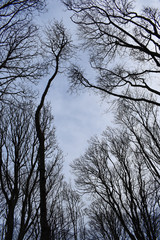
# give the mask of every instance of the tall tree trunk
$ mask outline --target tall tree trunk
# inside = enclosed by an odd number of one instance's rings
[[[44,134],[41,129],[40,124],[40,109],[41,111],[40,105],[39,105],[36,112],[35,117],[36,128],[38,140],[39,140],[39,148],[38,155],[39,165],[40,183],[40,215],[41,233],[41,240],[49,240],[51,239],[50,232],[50,228],[48,224],[47,218],[46,197],[46,187],[45,168],[45,155],[44,138]]]
[[[57,74],[58,72],[58,62],[59,60],[57,56],[56,61],[56,66],[55,71],[51,78],[49,79],[46,87],[43,93],[41,98],[40,103],[37,108],[35,115],[35,122],[37,135],[39,142],[38,161],[39,165],[40,183],[40,214],[41,234],[41,240],[50,240],[51,238],[51,233],[50,228],[48,224],[47,218],[46,197],[46,187],[45,168],[45,142],[44,133],[41,128],[40,117],[41,109],[42,109],[44,105],[44,101],[50,87],[51,83]]]
[[[55,67],[54,72],[50,79],[48,81],[45,89],[43,93],[41,98],[40,103],[37,108],[35,115],[35,122],[38,140],[39,140],[39,163],[40,185],[40,207],[41,215],[40,219],[41,227],[41,240],[50,240],[51,238],[51,233],[50,228],[47,221],[46,197],[46,188],[45,167],[45,139],[43,130],[41,128],[40,117],[41,109],[43,108],[45,99],[51,84],[58,72],[60,59],[64,60],[67,59],[68,51],[70,50],[69,45],[70,45],[70,41],[69,40],[65,34],[65,28],[61,25],[63,24],[57,24],[56,22],[55,26],[52,26],[49,30],[49,39],[49,43],[44,46],[49,49],[53,58],[53,62],[55,63]]]
[[[13,206],[11,201],[9,205],[8,208],[9,206],[8,212],[7,219],[6,223],[7,229],[5,237],[5,240],[12,240],[13,236],[14,220],[14,206]]]

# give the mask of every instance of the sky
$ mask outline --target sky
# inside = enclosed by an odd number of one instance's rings
[[[69,83],[66,76],[64,74],[56,77],[51,87],[47,96],[47,101],[51,103],[52,111],[54,118],[54,122],[56,129],[56,134],[58,143],[63,152],[64,158],[64,172],[67,179],[72,179],[71,170],[69,166],[74,160],[84,153],[87,148],[88,144],[88,140],[93,136],[100,136],[107,126],[112,126],[113,122],[112,105],[113,104],[109,103],[111,99],[106,99],[102,101],[101,97],[90,92],[84,91],[77,94],[70,94],[68,91],[69,87]],[[62,20],[67,28],[70,32],[74,40],[76,39],[76,26],[71,22],[70,17],[71,13],[64,10],[65,8],[59,0],[49,0],[48,11],[42,15],[40,15],[40,23],[42,26],[55,19],[60,21]],[[150,5],[151,3],[156,7],[160,0],[138,0],[136,4],[139,9],[145,4]],[[45,88],[46,80],[40,82],[39,86],[40,92]],[[82,57],[82,63],[84,60]],[[84,63],[87,64],[87,61]]]
[[[69,166],[74,160],[84,153],[88,145],[88,141],[92,136],[96,135],[100,136],[101,133],[105,130],[106,126],[110,125],[113,120],[111,114],[111,109],[110,104],[103,100],[98,96],[92,93],[93,92],[84,91],[77,94],[73,93],[74,94],[69,93],[69,83],[66,76],[62,74],[56,77],[48,93],[46,101],[51,102],[52,112],[54,116],[54,122],[56,129],[56,135],[59,146],[62,149],[64,157],[64,172],[67,179],[72,178],[71,170]],[[44,14],[40,16],[41,25],[47,25],[48,22],[55,19],[60,21],[62,20],[75,40],[76,32],[76,27],[71,21],[69,12],[64,11],[64,6],[58,0],[54,0],[49,2],[48,11]],[[46,82],[47,84],[47,79],[42,79],[39,85],[40,93],[45,87]]]

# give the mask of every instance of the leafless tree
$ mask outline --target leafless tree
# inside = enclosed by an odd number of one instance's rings
[[[34,81],[41,76],[45,74],[45,69],[41,62],[38,47],[38,36],[37,27],[33,23],[32,18],[36,15],[36,11],[40,11],[44,9],[45,5],[45,1],[15,0],[2,0],[0,3],[0,100],[7,101],[10,96],[14,97],[18,95],[27,96],[28,94],[28,90],[26,80]]]
[[[33,199],[37,197],[37,189],[38,175],[36,171],[37,167],[37,140],[36,135],[34,130],[33,132],[33,120],[29,111],[29,106],[27,111],[17,109],[12,106],[7,108],[3,109],[1,117],[1,147],[0,170],[0,183],[1,195],[3,195],[3,206],[1,218],[5,220],[5,237],[1,239],[10,240],[14,238],[16,233],[17,227],[16,218],[19,223],[19,233],[17,239],[23,239],[24,235],[28,232],[28,228],[35,224],[37,214],[36,209],[34,205]],[[21,209],[21,217],[18,216],[19,212],[19,209]],[[27,105],[23,106],[27,108]],[[16,217],[15,213],[18,213]]]
[[[50,240],[51,237],[50,228],[48,224],[47,218],[46,199],[46,177],[45,170],[46,172],[45,161],[45,133],[41,125],[41,111],[44,105],[44,102],[48,92],[51,84],[57,75],[61,66],[61,62],[63,61],[67,61],[69,57],[69,55],[71,47],[71,41],[62,23],[57,23],[57,22],[53,24],[55,25],[50,25],[46,31],[46,38],[44,42],[43,40],[43,46],[45,49],[45,57],[47,60],[47,64],[52,67],[53,71],[53,72],[50,78],[47,83],[44,91],[41,97],[40,102],[40,103],[37,108],[35,114],[35,122],[38,140],[39,142],[39,153],[38,160],[39,164],[40,182],[40,200],[41,220],[41,240],[45,240],[46,238]]]
[[[117,113],[116,120],[121,126],[125,126],[128,130],[128,134],[131,141],[133,141],[137,148],[137,151],[142,155],[145,162],[148,168],[153,175],[156,180],[160,182],[160,163],[159,159],[160,153],[160,141],[159,143],[160,136],[159,113],[158,108],[153,105],[153,104],[141,102],[135,103],[130,100],[124,100],[124,99],[118,102],[118,109]],[[152,96],[147,98],[155,101]]]
[[[1,116],[0,137],[0,148],[1,152],[0,159],[0,193],[1,197],[0,199],[1,203],[0,207],[1,225],[2,232],[0,232],[1,236],[1,239],[9,240],[14,239],[20,240],[25,239],[40,239],[40,199],[39,182],[38,159],[38,141],[33,116],[34,108],[29,104],[24,104],[13,107],[13,105],[3,108]],[[42,117],[41,121],[43,129],[45,133],[45,151],[47,164],[46,165],[46,178],[47,184],[46,188],[47,202],[51,201],[52,194],[58,187],[62,178],[61,170],[62,166],[62,155],[56,143],[55,134],[55,130],[52,122],[53,118],[48,107],[44,107],[42,113]]]
[[[126,119],[130,119],[128,124],[123,125],[123,129],[109,129],[105,131],[101,140],[97,138],[93,138],[87,151],[81,158],[76,160],[72,166],[77,176],[76,182],[82,191],[91,195],[93,200],[93,205],[89,211],[89,216],[94,217],[95,220],[91,219],[91,228],[99,226],[99,232],[96,233],[104,236],[104,239],[115,239],[119,235],[125,239],[139,240],[145,239],[156,240],[160,233],[158,225],[159,221],[159,198],[160,200],[159,191],[159,165],[155,163],[159,161],[158,153],[153,151],[158,149],[157,142],[153,142],[157,137],[150,139],[150,132],[152,132],[155,125],[155,118],[149,120],[149,114],[155,114],[154,110],[150,113],[150,108],[142,109],[140,108],[136,113],[138,119],[132,118],[134,113],[129,105],[126,104],[125,108],[127,112],[119,110],[122,119],[127,123]],[[141,133],[142,141],[139,141],[139,137],[138,133]],[[134,110],[135,105],[131,101],[131,105]],[[95,209],[95,208],[99,203],[99,208]],[[149,156],[151,159],[152,163],[149,162]],[[134,123],[139,120],[138,124]],[[131,120],[133,125],[131,128]],[[102,225],[102,218],[104,222]],[[133,129],[135,133],[132,132]]]
[[[93,0],[89,1],[85,0],[62,0],[67,7],[67,8],[73,12],[72,20],[78,27],[80,37],[82,41],[82,45],[90,56],[90,64],[93,70],[92,80],[89,78],[80,67],[74,64],[70,69],[69,73],[69,77],[71,80],[71,87],[74,88],[79,86],[94,89],[104,95],[108,94],[117,97],[139,101],[152,102],[156,105],[160,106],[159,98],[156,101],[149,99],[145,96],[135,97],[134,93],[136,89],[141,92],[151,93],[156,96],[160,96],[160,90],[157,88],[160,70],[160,28],[159,19],[160,15],[157,1],[157,9],[148,7],[144,7],[141,12],[135,9],[136,2],[128,0],[99,0],[97,1]]]
[[[51,234],[52,238],[50,239],[59,240],[86,240],[86,230],[84,224],[84,206],[82,202],[82,200],[79,194],[72,189],[71,185],[69,185],[65,182],[62,183],[60,191],[56,195],[54,194],[56,196],[53,201],[50,210],[50,218]]]
[[[71,185],[64,184],[63,194],[63,198],[65,203],[65,210],[68,216],[68,221],[70,224],[70,239],[76,240],[81,239],[81,240],[85,240],[85,236],[84,217],[84,207],[80,196],[76,191],[72,189]]]
[[[128,237],[123,228],[114,211],[100,198],[99,198],[93,202],[86,211],[86,212],[88,216],[89,239],[99,240],[103,239],[104,240],[113,240],[128,239]]]

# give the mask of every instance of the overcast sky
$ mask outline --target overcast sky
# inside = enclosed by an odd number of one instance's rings
[[[47,97],[47,101],[51,102],[52,110],[55,120],[56,134],[59,145],[63,152],[65,158],[64,167],[64,171],[67,177],[70,177],[70,172],[69,164],[76,158],[83,154],[88,145],[88,141],[92,136],[96,135],[100,136],[107,126],[111,126],[113,121],[113,117],[110,111],[111,107],[107,100],[102,102],[99,96],[87,92],[82,92],[78,95],[74,94],[72,95],[68,93],[69,84],[65,75],[59,75],[55,80],[51,88]],[[63,20],[65,25],[71,33],[75,41],[76,37],[76,26],[71,22],[70,17],[70,13],[64,11],[64,7],[59,0],[49,0],[48,10],[46,14],[41,15],[41,25],[45,25],[48,21],[57,20]],[[139,9],[143,6],[143,3],[157,6],[160,0],[151,0],[153,1],[145,0],[138,0],[137,2]],[[39,85],[42,91],[45,86],[44,82]],[[81,60],[84,62],[84,59]]]

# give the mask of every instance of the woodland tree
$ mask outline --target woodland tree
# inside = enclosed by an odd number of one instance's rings
[[[39,185],[38,156],[38,152],[39,146],[33,116],[34,108],[29,104],[24,103],[18,106],[5,106],[1,112],[0,135],[0,190],[1,200],[0,208],[1,222],[0,233],[1,239],[9,240],[14,239],[20,240],[25,239],[39,239],[40,235],[40,196]],[[41,114],[41,124],[42,128],[45,133],[45,141],[46,169],[46,180],[47,184],[46,189],[46,194],[48,203],[53,198],[55,193],[58,192],[59,187],[58,187],[62,180],[61,167],[62,169],[62,155],[56,143],[55,134],[55,130],[52,123],[53,119],[51,115],[48,107],[44,107]]]
[[[73,12],[72,21],[77,24],[82,47],[90,57],[90,65],[93,71],[92,78],[88,77],[86,71],[81,69],[78,65],[72,65],[68,73],[71,83],[71,89],[79,88],[83,87],[94,90],[105,97],[111,95],[119,98],[119,105],[117,118],[117,122],[122,130],[118,128],[117,130],[109,129],[105,132],[101,141],[96,138],[92,138],[90,146],[84,155],[75,161],[72,167],[77,176],[76,182],[82,191],[91,195],[94,200],[90,209],[86,212],[90,218],[90,237],[94,239],[157,239],[159,235],[159,202],[159,181],[160,177],[159,148],[159,129],[158,118],[159,114],[152,104],[160,106],[159,98],[160,92],[158,86],[158,82],[160,62],[160,31],[159,18],[160,14],[158,9],[145,7],[139,12],[134,5],[135,1],[123,0],[110,1],[63,0],[64,4]],[[154,97],[149,97],[151,93]]]
[[[40,185],[40,200],[41,222],[41,240],[45,240],[46,238],[49,240],[51,239],[51,234],[47,219],[46,198],[47,197],[46,192],[46,180],[45,153],[45,133],[41,125],[41,112],[44,105],[45,99],[50,88],[51,84],[59,72],[61,65],[62,62],[67,60],[69,57],[71,49],[71,41],[69,36],[66,32],[66,30],[63,25],[64,24],[60,23],[55,22],[54,24],[49,26],[46,31],[46,38],[43,42],[42,48],[43,46],[45,53],[45,58],[48,66],[50,66],[53,71],[52,75],[51,76],[48,80],[45,88],[40,99],[40,102],[35,112],[35,123],[37,135],[39,143],[38,164],[39,162]]]
[[[88,149],[84,155],[73,163],[72,167],[77,176],[76,182],[83,193],[89,194],[92,198],[92,204],[88,211],[88,215],[90,218],[91,236],[94,235],[93,228],[95,232],[96,239],[112,239],[153,240],[159,238],[159,225],[160,219],[159,213],[160,209],[159,202],[160,197],[159,180],[159,139],[157,134],[159,134],[159,125],[157,121],[158,117],[155,108],[152,104],[134,103],[131,101],[125,100],[119,107],[117,119],[119,125],[120,123],[122,128],[113,129],[109,129],[105,131],[101,140],[97,138],[93,138]]]
[[[71,185],[69,185],[65,182],[63,182],[63,183],[60,190],[58,194],[56,194],[56,200],[53,201],[51,206],[50,208],[50,212],[49,223],[51,227],[51,239],[58,240],[79,240],[79,239],[83,240],[87,240],[86,236],[87,232],[84,225],[84,206],[81,199],[80,195],[74,190],[73,190]]]
[[[69,73],[69,77],[71,81],[71,88],[84,87],[94,89],[96,90],[104,96],[107,94],[118,97],[139,101],[151,102],[159,106],[160,104],[159,99],[156,101],[146,98],[147,95],[139,97],[134,95],[135,90],[141,93],[145,92],[146,94],[153,93],[156,97],[160,95],[160,90],[157,88],[160,70],[160,25],[159,23],[160,13],[158,8],[145,7],[140,11],[136,10],[136,1],[124,0],[93,0],[89,1],[85,0],[64,0],[62,1],[73,14],[71,20],[78,26],[79,34],[82,44],[82,46],[90,56],[90,65],[93,70],[92,79],[88,79],[87,74],[79,66],[74,64],[70,69]]]
[[[27,0],[2,0],[0,3],[0,100],[4,102],[8,102],[11,97],[15,99],[15,96],[30,96],[27,85],[28,84],[28,80],[34,82],[43,75],[45,74],[47,67],[41,60],[40,54],[38,35],[38,29],[33,22],[33,16],[35,16],[37,11],[42,11],[45,6],[45,1],[37,0],[33,1]]]
[[[147,167],[154,177],[159,183],[160,179],[160,162],[159,158],[160,150],[160,136],[159,113],[159,109],[152,104],[141,102],[136,103],[129,100],[120,100],[118,103],[118,110],[116,116],[116,120],[120,125],[120,127],[126,127],[129,138],[136,146],[138,152],[142,155],[144,160]],[[152,97],[148,98],[152,101],[157,101]],[[134,152],[134,147],[133,150]]]
[[[89,207],[86,211],[89,220],[88,221],[88,231],[89,239],[98,240],[102,240],[100,239],[107,240],[112,240],[129,239],[127,234],[124,229],[121,223],[117,217],[114,211],[109,207],[107,205],[101,198],[97,198],[97,200],[93,201]]]

